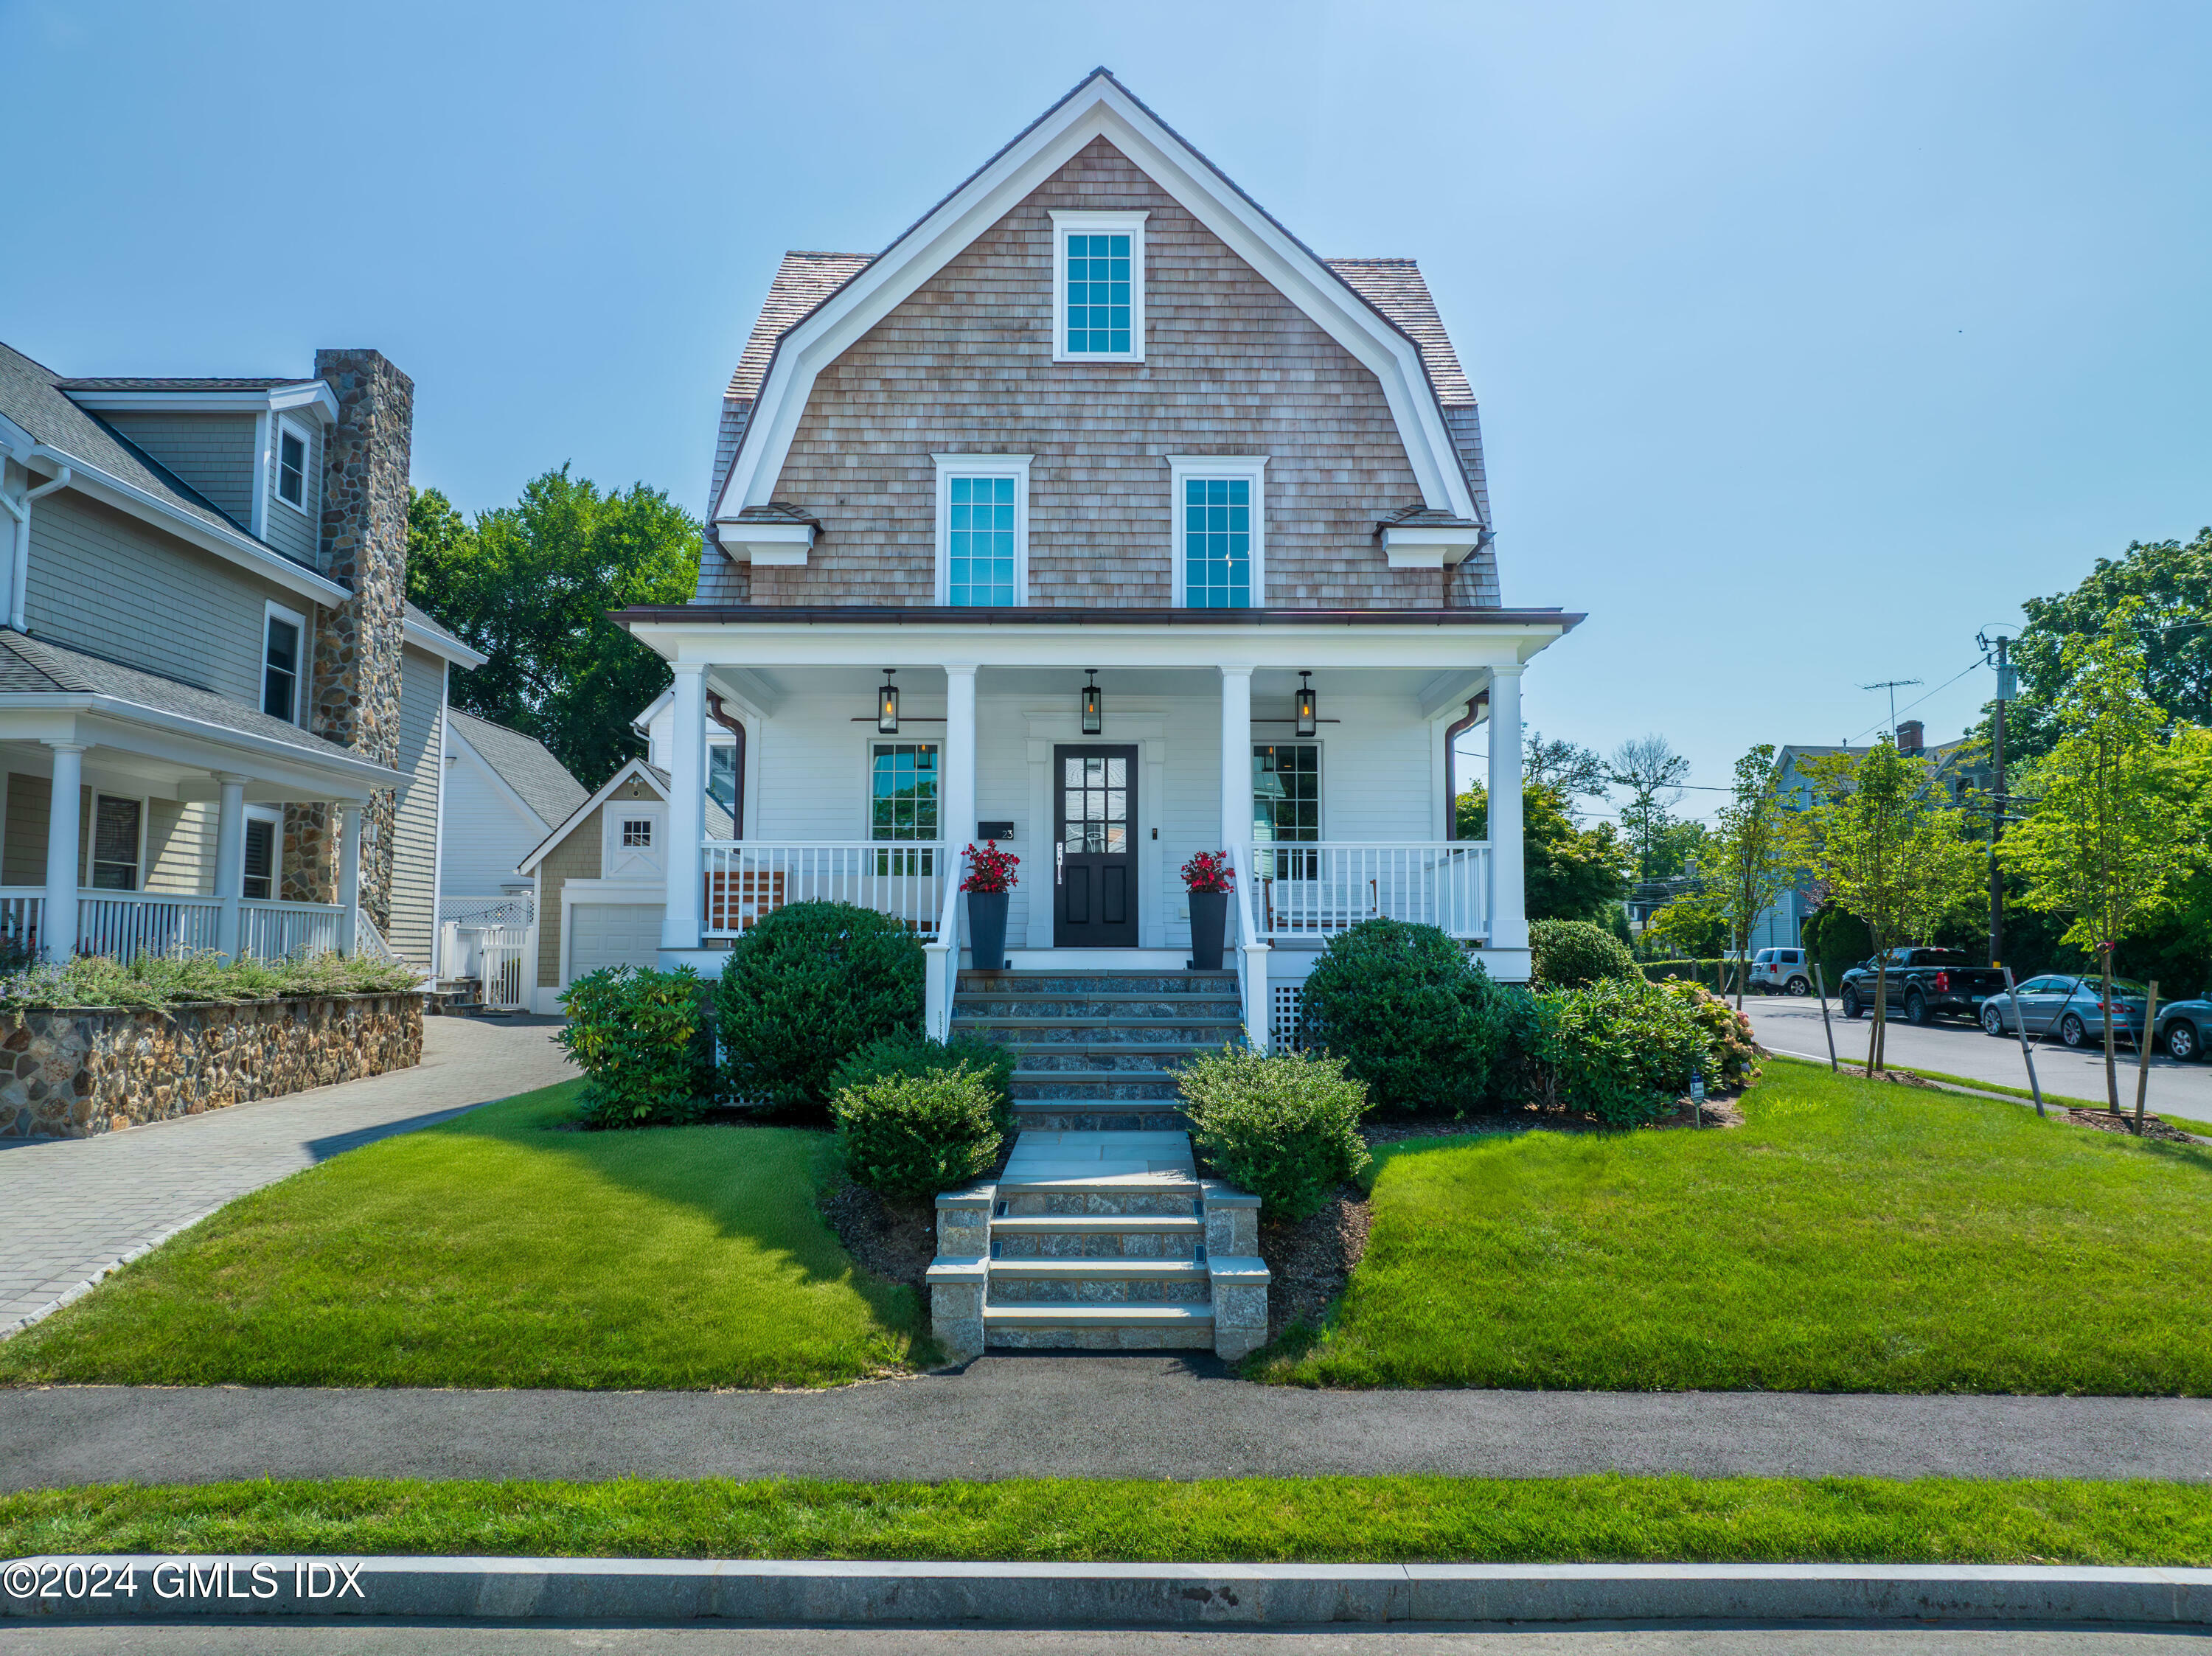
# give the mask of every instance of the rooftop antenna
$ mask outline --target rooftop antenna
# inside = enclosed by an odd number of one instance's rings
[[[1860,685],[1861,689],[1869,691],[1885,690],[1888,693],[1889,712],[1889,733],[1894,738],[1896,728],[1896,711],[1894,693],[1896,688],[1922,685],[1923,681],[1913,679],[1885,681]]]

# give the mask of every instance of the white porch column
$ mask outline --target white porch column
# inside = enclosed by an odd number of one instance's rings
[[[665,858],[666,893],[661,941],[662,950],[691,951],[701,946],[702,920],[706,704],[703,664],[674,663],[671,771],[670,840]]]
[[[1487,947],[1491,949],[1527,949],[1529,935],[1525,914],[1521,682],[1523,667],[1516,664],[1492,668],[1489,704],[1488,827],[1492,873],[1492,910]]]
[[[47,959],[61,961],[74,956],[78,941],[78,904],[82,744],[52,742],[52,777],[40,943]]]
[[[357,951],[357,919],[361,892],[362,846],[367,805],[365,800],[331,805],[331,810],[343,813],[340,864],[337,896],[339,910],[337,936],[339,953],[349,955]]]
[[[945,735],[941,761],[939,836],[945,843],[951,872],[957,874],[959,852],[973,839],[976,827],[976,706],[977,668],[966,664],[947,664]]]
[[[218,952],[227,960],[234,960],[239,953],[240,938],[245,816],[244,790],[248,779],[240,774],[216,773],[220,792],[215,893],[222,901],[217,938]]]
[[[1252,831],[1251,713],[1251,666],[1221,666],[1221,842],[1218,849],[1225,850],[1250,839]]]

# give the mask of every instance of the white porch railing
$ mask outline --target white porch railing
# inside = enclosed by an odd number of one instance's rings
[[[333,906],[265,901],[241,901],[240,953],[262,959],[278,959],[299,954],[316,954],[337,949],[340,909]]]
[[[790,903],[817,901],[848,902],[901,919],[925,940],[938,936],[947,889],[958,884],[946,876],[956,857],[939,843],[862,842],[791,844],[709,840],[702,842],[704,935],[712,937],[738,937],[761,917]]]
[[[1490,847],[1486,841],[1451,841],[1380,844],[1325,841],[1308,844],[1249,844],[1241,849],[1252,877],[1260,936],[1274,941],[1322,941],[1369,919],[1386,918],[1435,925],[1457,939],[1487,939],[1490,917]]]
[[[0,947],[11,954],[35,954],[39,948],[44,902],[42,891],[0,890]]]
[[[1267,963],[1268,945],[1259,927],[1251,871],[1254,863],[1249,846],[1229,847],[1235,891],[1236,937],[1231,945],[1237,972],[1242,1017],[1248,1046],[1264,1054],[1271,1050],[1271,1022],[1268,1014]]]
[[[959,889],[967,856],[963,851],[952,853],[953,864],[944,883],[942,902],[934,936],[925,944],[926,972],[925,1034],[939,1041],[950,1041],[951,1015],[956,995],[964,907]]]
[[[125,962],[138,954],[213,950],[218,947],[222,903],[216,898],[185,897],[142,892],[125,893],[104,890],[80,892],[78,901],[78,954],[109,955]]]

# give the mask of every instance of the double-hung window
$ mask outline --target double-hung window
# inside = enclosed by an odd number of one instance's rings
[[[926,846],[939,838],[939,751],[934,743],[881,741],[870,743],[871,840],[888,844],[874,853],[878,876],[934,874],[933,850]],[[922,841],[921,848],[896,849],[899,845],[915,846]]]
[[[308,470],[311,450],[307,433],[287,421],[277,422],[276,490],[279,500],[301,512],[313,514],[308,489]]]
[[[1268,457],[1169,456],[1175,543],[1173,565],[1176,605],[1194,608],[1246,608],[1264,604],[1264,470]]]
[[[1318,878],[1318,852],[1270,848],[1315,844],[1321,839],[1319,776],[1320,749],[1316,743],[1267,743],[1253,747],[1253,833],[1257,876],[1264,880],[1311,881]]]
[[[245,826],[244,863],[242,895],[250,901],[267,901],[274,896],[278,823],[272,818],[249,816]]]
[[[1028,506],[1030,455],[937,454],[936,603],[953,606],[1013,607],[1026,604],[1028,594]]]
[[[306,632],[304,616],[271,604],[265,608],[264,666],[262,679],[262,710],[264,714],[290,723],[299,723],[299,688]]]
[[[135,891],[140,888],[144,804],[141,799],[103,795],[96,795],[90,846],[90,886],[98,889]]]
[[[1055,211],[1051,214],[1054,227],[1054,361],[1142,361],[1145,355],[1145,225],[1148,214],[1142,211]]]

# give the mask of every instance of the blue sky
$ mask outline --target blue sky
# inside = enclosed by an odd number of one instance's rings
[[[2136,539],[2189,535],[2212,518],[2212,307],[2204,301],[2212,252],[2212,8],[2199,4],[1474,4],[771,5],[187,5],[0,0],[0,136],[19,164],[0,242],[0,338],[68,373],[302,371],[318,343],[377,345],[417,381],[416,476],[471,508],[510,500],[529,476],[564,460],[605,484],[646,479],[702,507],[718,395],[784,247],[874,251],[1097,63],[1103,63],[1318,251],[1419,258],[1482,401],[1507,600],[1590,612],[1528,675],[1529,721],[1598,747],[1658,730],[1714,785],[1751,742],[1835,741],[1886,722],[1874,679],[1923,678],[1930,739],[1956,733],[1988,692],[1972,635]]]

